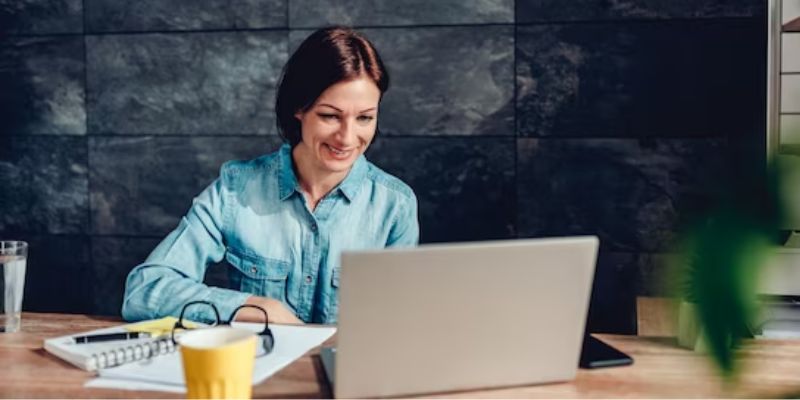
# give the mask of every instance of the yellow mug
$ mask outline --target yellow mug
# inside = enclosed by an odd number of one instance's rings
[[[255,359],[257,340],[256,336],[252,331],[226,326],[215,327],[186,331],[176,340],[180,345],[184,374],[187,390],[187,399],[232,398],[251,398],[252,392],[252,378]]]

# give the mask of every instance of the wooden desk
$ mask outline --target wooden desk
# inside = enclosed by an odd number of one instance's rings
[[[763,341],[750,341],[743,350],[750,360],[746,366],[741,384],[734,392],[721,392],[721,381],[705,357],[676,347],[671,339],[610,335],[596,335],[600,338],[632,355],[635,360],[634,366],[593,370],[579,370],[576,380],[565,383],[432,395],[426,397],[580,398],[723,397],[781,397],[791,393],[800,394],[800,341],[775,340]],[[44,351],[42,347],[43,339],[118,324],[118,319],[78,315],[23,313],[22,333],[0,334],[0,398],[18,397],[31,398],[56,397],[62,398],[181,397],[170,393],[83,388],[83,383],[93,375],[70,365]],[[254,388],[254,397],[307,398],[330,397],[330,389],[324,378],[324,374],[316,349]]]

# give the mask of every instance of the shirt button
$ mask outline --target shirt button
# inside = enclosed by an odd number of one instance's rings
[[[316,224],[312,224],[311,227],[312,232],[316,232],[317,230],[317,226]]]
[[[312,276],[308,275],[305,277],[305,281],[308,285],[309,284],[311,283],[313,279]]]
[[[254,274],[258,271],[257,270],[256,266],[252,266],[250,270],[252,271],[250,272]]]

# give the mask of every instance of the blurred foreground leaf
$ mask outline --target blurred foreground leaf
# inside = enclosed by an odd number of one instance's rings
[[[781,226],[782,211],[779,182],[781,173],[776,166],[770,166],[763,175],[755,174],[738,179],[736,183],[720,190],[718,205],[689,229],[684,238],[682,296],[688,301],[695,303],[710,355],[728,381],[736,379],[738,366],[735,351],[755,319],[757,311],[756,292],[760,267],[765,263],[770,254],[772,243]]]

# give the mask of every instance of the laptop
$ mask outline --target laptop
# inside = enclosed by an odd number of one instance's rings
[[[453,244],[425,245],[415,248],[344,252],[341,259],[337,348],[322,348],[321,359],[336,398],[397,396],[566,381],[574,379],[578,365],[599,243],[595,236],[543,239],[531,239]]]

